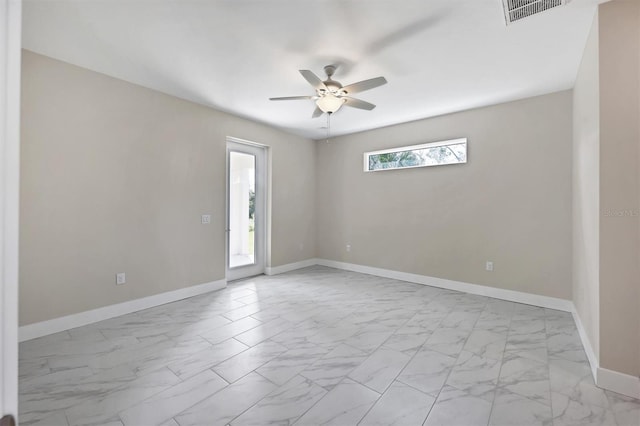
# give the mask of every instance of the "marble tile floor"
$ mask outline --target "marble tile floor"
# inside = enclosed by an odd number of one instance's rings
[[[640,426],[640,402],[596,387],[572,317],[567,313],[329,268],[313,267],[275,276],[263,276],[231,284],[225,289],[22,343],[20,347],[20,418],[23,425],[187,426],[192,425],[455,425],[583,425]]]

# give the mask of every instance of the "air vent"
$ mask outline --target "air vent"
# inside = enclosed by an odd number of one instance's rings
[[[549,9],[567,4],[571,0],[503,0],[506,23],[509,24],[528,17],[532,15],[540,13]]]

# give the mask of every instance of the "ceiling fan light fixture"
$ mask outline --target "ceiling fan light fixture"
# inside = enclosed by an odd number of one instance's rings
[[[328,93],[316,100],[316,104],[324,113],[333,113],[337,111],[341,107],[345,101],[345,99],[336,96],[330,93]]]

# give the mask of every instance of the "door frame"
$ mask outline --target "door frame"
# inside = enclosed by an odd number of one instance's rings
[[[268,187],[268,146],[250,141],[228,136],[226,140],[226,161],[225,236],[225,268],[227,281],[231,281],[265,273],[267,262],[268,233],[267,229],[269,221],[267,208],[269,196]],[[254,252],[255,256],[253,265],[249,265],[230,268],[229,264],[230,258],[229,252],[230,216],[230,155],[232,151],[239,152],[245,152],[255,156],[256,176],[256,197],[255,201],[256,215],[255,229],[261,229],[255,235]]]
[[[19,216],[20,93],[22,0],[0,0],[0,417],[10,414],[17,418],[18,412],[18,268]]]

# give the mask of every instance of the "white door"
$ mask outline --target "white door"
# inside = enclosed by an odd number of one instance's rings
[[[266,246],[266,147],[229,138],[227,142],[227,230],[226,234],[227,254],[227,280],[229,281],[261,274],[265,272]]]
[[[0,416],[2,424],[11,424],[4,415],[17,417],[18,393],[18,320],[17,316],[18,292],[18,253],[19,193],[19,131],[21,52],[21,0],[0,0]]]

